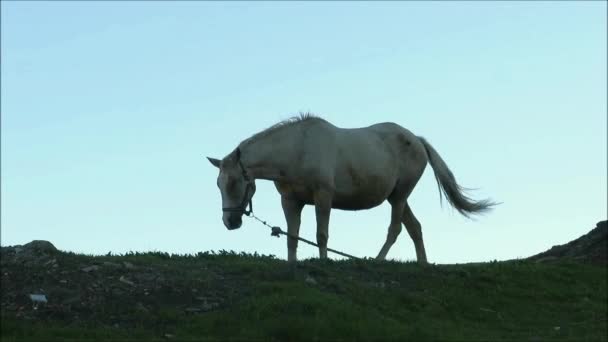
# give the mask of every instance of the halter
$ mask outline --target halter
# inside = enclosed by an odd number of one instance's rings
[[[242,163],[240,159],[240,150],[237,150],[238,163],[242,171],[243,178],[246,182],[246,186],[244,195],[240,205],[239,206],[222,208],[223,212],[237,212],[249,216],[252,214],[253,210],[252,202],[252,198],[248,199],[249,192],[253,189],[253,183]],[[247,206],[249,206],[249,210],[247,210]]]

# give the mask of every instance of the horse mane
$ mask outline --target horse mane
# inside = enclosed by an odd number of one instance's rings
[[[262,138],[271,134],[282,128],[290,126],[304,122],[316,120],[325,121],[324,119],[312,113],[308,112],[301,112],[297,115],[281,121],[255,134],[241,142],[238,146],[243,146],[248,144],[260,138]]]

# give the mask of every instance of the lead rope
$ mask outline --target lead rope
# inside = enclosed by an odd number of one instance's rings
[[[318,244],[306,239],[290,234],[287,232],[283,231],[280,227],[276,226],[271,226],[265,221],[259,218],[251,211],[247,216],[251,217],[255,219],[267,227],[271,228],[271,236],[281,237],[279,235],[285,235],[290,238],[299,240],[313,246],[319,247]],[[353,259],[361,260],[360,258],[346,253],[329,248],[327,248],[327,251],[340,255]]]

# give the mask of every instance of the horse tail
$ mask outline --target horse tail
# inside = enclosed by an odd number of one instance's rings
[[[482,214],[492,209],[497,203],[487,199],[476,201],[467,196],[465,192],[470,189],[464,188],[457,183],[453,174],[447,165],[430,143],[421,137],[418,137],[422,143],[426,151],[430,165],[433,169],[436,180],[438,185],[441,202],[444,194],[448,201],[459,213],[468,218],[473,214]]]

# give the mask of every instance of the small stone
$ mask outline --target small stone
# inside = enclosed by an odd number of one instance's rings
[[[168,339],[171,339],[175,337],[173,334],[164,334],[164,337]]]
[[[103,266],[113,267],[117,268],[121,267],[121,265],[117,263],[109,262],[105,261],[107,262],[103,262]]]
[[[313,278],[311,276],[307,276],[305,280],[305,282],[310,283],[308,284],[316,285],[317,283],[317,281]]]
[[[135,286],[135,283],[134,283],[123,276],[122,275],[119,279],[119,281],[132,286]]]
[[[55,264],[56,266],[56,261],[57,263],[56,259],[52,259],[50,260],[49,260],[42,265],[44,266],[48,266],[46,265]]]
[[[554,329],[554,331],[559,331],[561,328],[558,326],[556,326],[552,329]]]
[[[199,308],[186,308],[185,311],[191,313],[197,313],[203,311]]]
[[[95,265],[91,265],[93,266],[88,266],[81,269],[82,271],[87,273],[93,271],[97,271],[99,268],[99,266]]]
[[[111,290],[111,294],[114,296],[115,296],[119,297],[122,296],[125,292],[119,288],[114,288]]]
[[[205,311],[210,311],[219,306],[219,304],[217,303],[209,303],[205,302],[202,306],[202,310]]]
[[[139,311],[148,313],[150,311],[140,302],[139,301],[136,305],[136,309]]]
[[[124,267],[128,269],[134,269],[136,268],[132,263],[128,262],[123,262]]]
[[[43,294],[30,294],[29,296],[33,303],[47,303],[47,299],[45,295]]]
[[[67,284],[68,281],[64,279],[58,281],[63,284]]]

